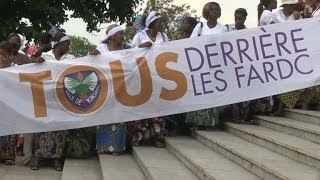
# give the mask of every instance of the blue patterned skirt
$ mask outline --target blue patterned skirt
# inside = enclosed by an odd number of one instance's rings
[[[206,109],[192,112],[188,112],[186,116],[186,124],[188,124],[194,126],[198,126],[213,127],[217,126],[220,124],[219,120],[219,116],[218,109],[216,108],[212,108],[210,109]]]
[[[125,123],[120,123],[118,124],[112,124],[100,126],[98,126],[96,134],[96,139],[97,153],[121,153],[125,151],[126,149],[126,142],[127,124]]]

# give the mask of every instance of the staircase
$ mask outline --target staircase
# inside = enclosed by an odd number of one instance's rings
[[[258,126],[236,124],[225,122],[225,131],[197,131],[193,137],[170,137],[166,138],[166,148],[161,149],[153,147],[133,147],[132,155],[129,154],[120,156],[104,155],[99,155],[99,157],[87,160],[66,159],[63,173],[58,173],[53,170],[41,169],[35,172],[30,170],[26,171],[21,167],[23,173],[30,175],[33,173],[34,179],[93,180],[188,180],[251,180],[264,179],[271,180],[275,179],[312,180],[320,180],[320,112],[315,111],[294,110],[286,110],[284,117],[256,116]],[[0,175],[1,179],[20,179],[27,180],[8,172],[15,166],[7,167],[1,165],[0,170]],[[44,179],[44,174],[49,175]]]

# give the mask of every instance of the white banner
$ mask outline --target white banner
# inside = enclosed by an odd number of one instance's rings
[[[49,131],[84,127],[143,119],[225,105],[259,98],[308,87],[319,85],[320,69],[320,28],[319,19],[308,19],[294,22],[272,25],[261,28],[255,28],[239,31],[170,42],[163,45],[155,46],[149,49],[137,49],[112,52],[106,57],[98,56],[91,56],[77,59],[58,62],[48,61],[42,64],[32,64],[0,70],[1,85],[0,90],[0,135]]]

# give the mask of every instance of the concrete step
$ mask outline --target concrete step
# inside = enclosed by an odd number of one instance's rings
[[[262,116],[256,116],[258,119],[258,124],[265,127],[281,132],[285,133],[299,137],[318,143],[320,143],[320,125],[317,125],[309,123],[298,121],[284,117],[280,117]]]
[[[128,154],[117,156],[112,155],[100,154],[99,157],[101,169],[103,180],[129,180],[127,179],[134,180],[144,180],[146,179],[143,174],[138,165],[132,156]]]
[[[23,165],[23,161],[21,156],[17,156],[16,159],[16,164],[12,166],[7,166],[3,164],[0,164],[0,179],[3,180],[61,180],[62,172],[55,171],[53,167],[42,167],[41,166],[39,170],[31,170],[30,168]]]
[[[314,124],[320,125],[320,112],[318,111],[314,111],[295,109],[285,109],[285,115],[286,117],[291,118],[298,121],[301,121]]]
[[[316,180],[320,177],[320,173],[318,169],[305,165],[296,161],[255,144],[249,142],[243,139],[228,133],[220,131],[196,131],[196,138],[207,146],[223,155],[229,159],[245,168],[251,172],[263,179],[277,179],[308,180]]]
[[[283,133],[269,129],[264,127],[248,125],[243,125],[231,123],[225,123],[226,130],[232,134],[236,136],[240,137],[248,141],[264,147],[280,154],[288,157],[292,159],[313,167],[320,168],[320,145],[316,143],[294,136]]]
[[[133,155],[145,176],[149,180],[165,180],[169,179],[180,180],[199,180],[189,169],[165,148],[147,147],[133,147]]]
[[[173,154],[182,162],[195,174],[202,180],[230,180],[234,179],[241,180],[256,180],[261,178],[254,175],[233,162],[227,159],[218,153],[212,150],[204,145],[200,142],[190,137],[176,137],[172,138],[166,138],[167,148]]]
[[[100,164],[98,158],[94,157],[96,158],[84,159],[66,159],[65,162],[63,171],[62,176],[62,180],[89,180],[87,179],[94,180],[100,180],[102,179],[101,172]]]

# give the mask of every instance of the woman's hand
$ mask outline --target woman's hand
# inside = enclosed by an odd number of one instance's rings
[[[45,59],[41,57],[37,57],[37,58],[32,59],[32,63],[44,63],[45,61]]]
[[[299,20],[301,17],[301,13],[298,11],[294,11],[293,14],[294,20]]]
[[[94,55],[95,56],[100,54],[100,53],[97,49],[93,49],[90,54],[90,55]]]
[[[148,48],[152,46],[152,43],[148,41],[148,42],[143,43],[139,45],[139,48]]]

